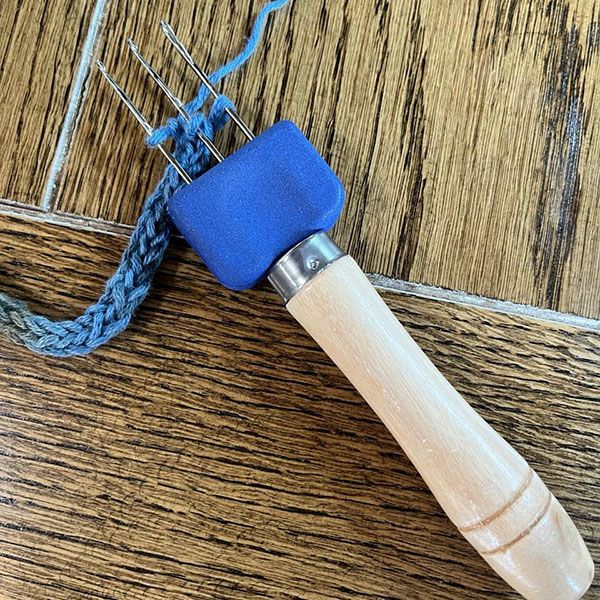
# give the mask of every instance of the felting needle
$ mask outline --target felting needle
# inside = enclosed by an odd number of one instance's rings
[[[154,129],[142,114],[137,108],[129,97],[125,92],[116,82],[108,72],[104,64],[98,59],[96,63],[101,73],[118,95],[143,128],[145,132],[149,135],[153,134]],[[170,151],[165,148],[163,144],[159,144],[158,147],[167,160],[171,164],[186,183],[189,184],[193,181],[190,176],[175,158]]]
[[[182,117],[189,123],[191,118],[184,105],[166,84],[160,76],[150,64],[142,55],[136,43],[132,39],[128,39],[128,44],[131,51],[151,77],[161,89]],[[218,162],[222,162],[224,158],[219,150],[209,138],[205,136],[200,130],[196,131],[199,138]]]
[[[177,51],[206,87],[212,96],[216,99],[220,96],[218,92],[203,69],[197,65],[188,50],[176,35],[173,29],[166,21],[162,20],[160,24],[165,35]],[[228,107],[225,111],[231,119],[238,127],[249,141],[253,140],[255,136],[236,111]]]

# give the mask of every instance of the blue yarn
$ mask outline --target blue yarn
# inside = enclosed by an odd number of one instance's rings
[[[107,282],[103,294],[82,315],[73,320],[56,321],[31,311],[25,303],[4,293],[0,293],[0,332],[16,343],[22,344],[37,353],[62,357],[87,354],[124,330],[128,325],[135,311],[145,298],[151,286],[155,274],[162,261],[170,240],[171,226],[167,211],[167,200],[182,183],[176,171],[168,165],[161,180],[147,199],[116,271]],[[210,93],[201,85],[194,99],[185,106],[192,115],[189,125],[181,117],[169,119],[165,125],[153,132],[146,142],[152,146],[173,137],[175,144],[174,155],[192,177],[196,177],[206,168],[209,158],[208,152],[196,135],[199,130],[211,139],[228,121],[225,109],[233,106],[230,100],[222,95],[213,103],[207,116],[201,110]],[[272,12],[284,6],[289,0],[275,0],[265,5],[260,11],[244,48],[239,55],[209,76],[214,85],[245,63],[257,49],[267,17]]]

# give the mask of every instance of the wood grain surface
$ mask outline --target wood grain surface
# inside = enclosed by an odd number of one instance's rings
[[[0,163],[0,198],[37,205],[41,202],[63,122],[89,21],[90,3],[74,0],[47,3],[36,0],[3,0],[0,4],[0,145],[2,156]]]
[[[67,360],[42,358],[0,339],[0,599],[285,598],[393,598],[413,600],[515,598],[448,521],[410,463],[363,400],[267,290],[231,294],[217,285],[178,239],[149,298],[127,332],[89,357]],[[222,86],[257,133],[283,117],[296,121],[345,182],[349,200],[333,235],[368,272],[600,319],[599,83],[600,6],[592,0],[414,0],[410,2],[297,0],[273,18],[255,58]],[[107,1],[93,56],[81,56],[92,13],[104,2],[9,0],[0,5],[0,213],[22,213],[27,219],[0,218],[0,288],[55,316],[72,317],[95,300],[118,261],[126,237],[82,230],[133,223],[165,163],[144,147],[141,130],[90,65],[99,56],[155,124],[172,112],[127,52],[126,38],[132,36],[183,99],[192,96],[197,82],[165,42],[157,23],[168,18],[202,64],[212,70],[237,53],[263,1],[115,0]],[[387,291],[384,298],[446,377],[535,468],[578,525],[596,561],[600,558],[600,447],[600,333]],[[62,129],[74,128],[54,189],[47,180]],[[216,141],[228,153],[243,141],[230,125]],[[72,94],[80,60],[90,68],[81,95]],[[598,579],[585,598],[600,598]],[[80,107],[68,120],[67,105]]]
[[[433,0],[407,2],[298,0],[274,18],[277,22],[249,66],[226,82],[223,88],[257,132],[283,117],[297,121],[348,187],[347,207],[334,233],[337,240],[354,255],[366,271],[592,317],[600,317],[600,172],[598,168],[600,107],[595,88],[600,77],[598,8],[593,0],[510,1],[470,0],[461,3]],[[158,26],[160,18],[169,19],[203,65],[213,69],[237,52],[261,3],[245,0],[225,7],[217,2],[117,0],[109,6],[97,53],[155,123],[168,114],[166,103],[127,52],[125,39],[132,35],[178,93],[189,99],[197,82],[167,45]],[[142,131],[94,71],[59,195],[59,210],[132,224],[144,198],[161,173],[163,162],[144,148]],[[229,130],[218,145],[229,152],[242,141]]]
[[[182,243],[176,243],[148,300],[127,332],[89,357],[66,360],[39,357],[9,343],[0,345],[0,451],[2,458],[0,494],[0,595],[9,599],[38,598],[314,598],[483,599],[516,598],[451,525],[403,453],[366,404],[269,291],[231,293],[216,285]],[[597,561],[600,556],[598,485],[600,403],[598,399],[599,333],[386,292],[386,301],[453,385],[526,457],[571,514]],[[58,317],[77,314],[99,293],[125,242],[123,238],[4,218],[0,220],[0,278],[3,288],[23,298],[35,298],[34,306]],[[585,598],[600,598],[597,581]]]

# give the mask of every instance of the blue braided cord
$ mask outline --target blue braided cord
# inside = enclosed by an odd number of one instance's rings
[[[161,180],[147,199],[116,271],[107,282],[103,294],[82,315],[73,320],[56,321],[31,311],[26,303],[0,292],[0,332],[16,343],[22,344],[37,353],[62,357],[87,354],[124,330],[128,325],[135,311],[145,298],[151,286],[155,274],[162,261],[170,240],[171,226],[167,211],[167,200],[182,183],[175,169],[168,165]],[[172,137],[175,143],[174,154],[186,171],[194,178],[205,169],[210,158],[207,150],[195,134],[200,130],[211,139],[228,121],[225,109],[234,105],[224,95],[215,100],[206,116],[201,110],[210,92],[200,85],[196,97],[185,106],[192,115],[189,125],[181,117],[169,119],[165,125],[154,132],[147,141],[151,147]],[[268,14],[284,6],[289,0],[275,0],[265,5],[258,15],[244,49],[237,57],[213,73],[210,78],[214,84],[243,65],[257,49]]]

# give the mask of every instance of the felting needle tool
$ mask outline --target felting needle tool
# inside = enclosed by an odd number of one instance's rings
[[[570,517],[527,462],[475,412],[435,367],[401,325],[353,259],[344,253],[327,234],[341,213],[345,192],[339,179],[297,127],[290,121],[279,121],[256,137],[234,109],[226,108],[228,115],[249,141],[225,158],[210,139],[199,132],[199,138],[218,162],[195,180],[189,175],[169,150],[159,144],[159,149],[185,182],[168,201],[169,216],[220,283],[232,290],[250,289],[266,278],[282,298],[288,310],[326,352],[375,411],[410,458],[453,523],[478,552],[514,589],[530,600],[579,599],[593,580],[593,565],[589,552]],[[161,22],[163,32],[215,99],[218,92],[167,22]],[[185,120],[191,120],[184,106],[140,52],[133,41],[128,42],[133,53]],[[99,61],[100,71],[149,135],[152,127]]]

